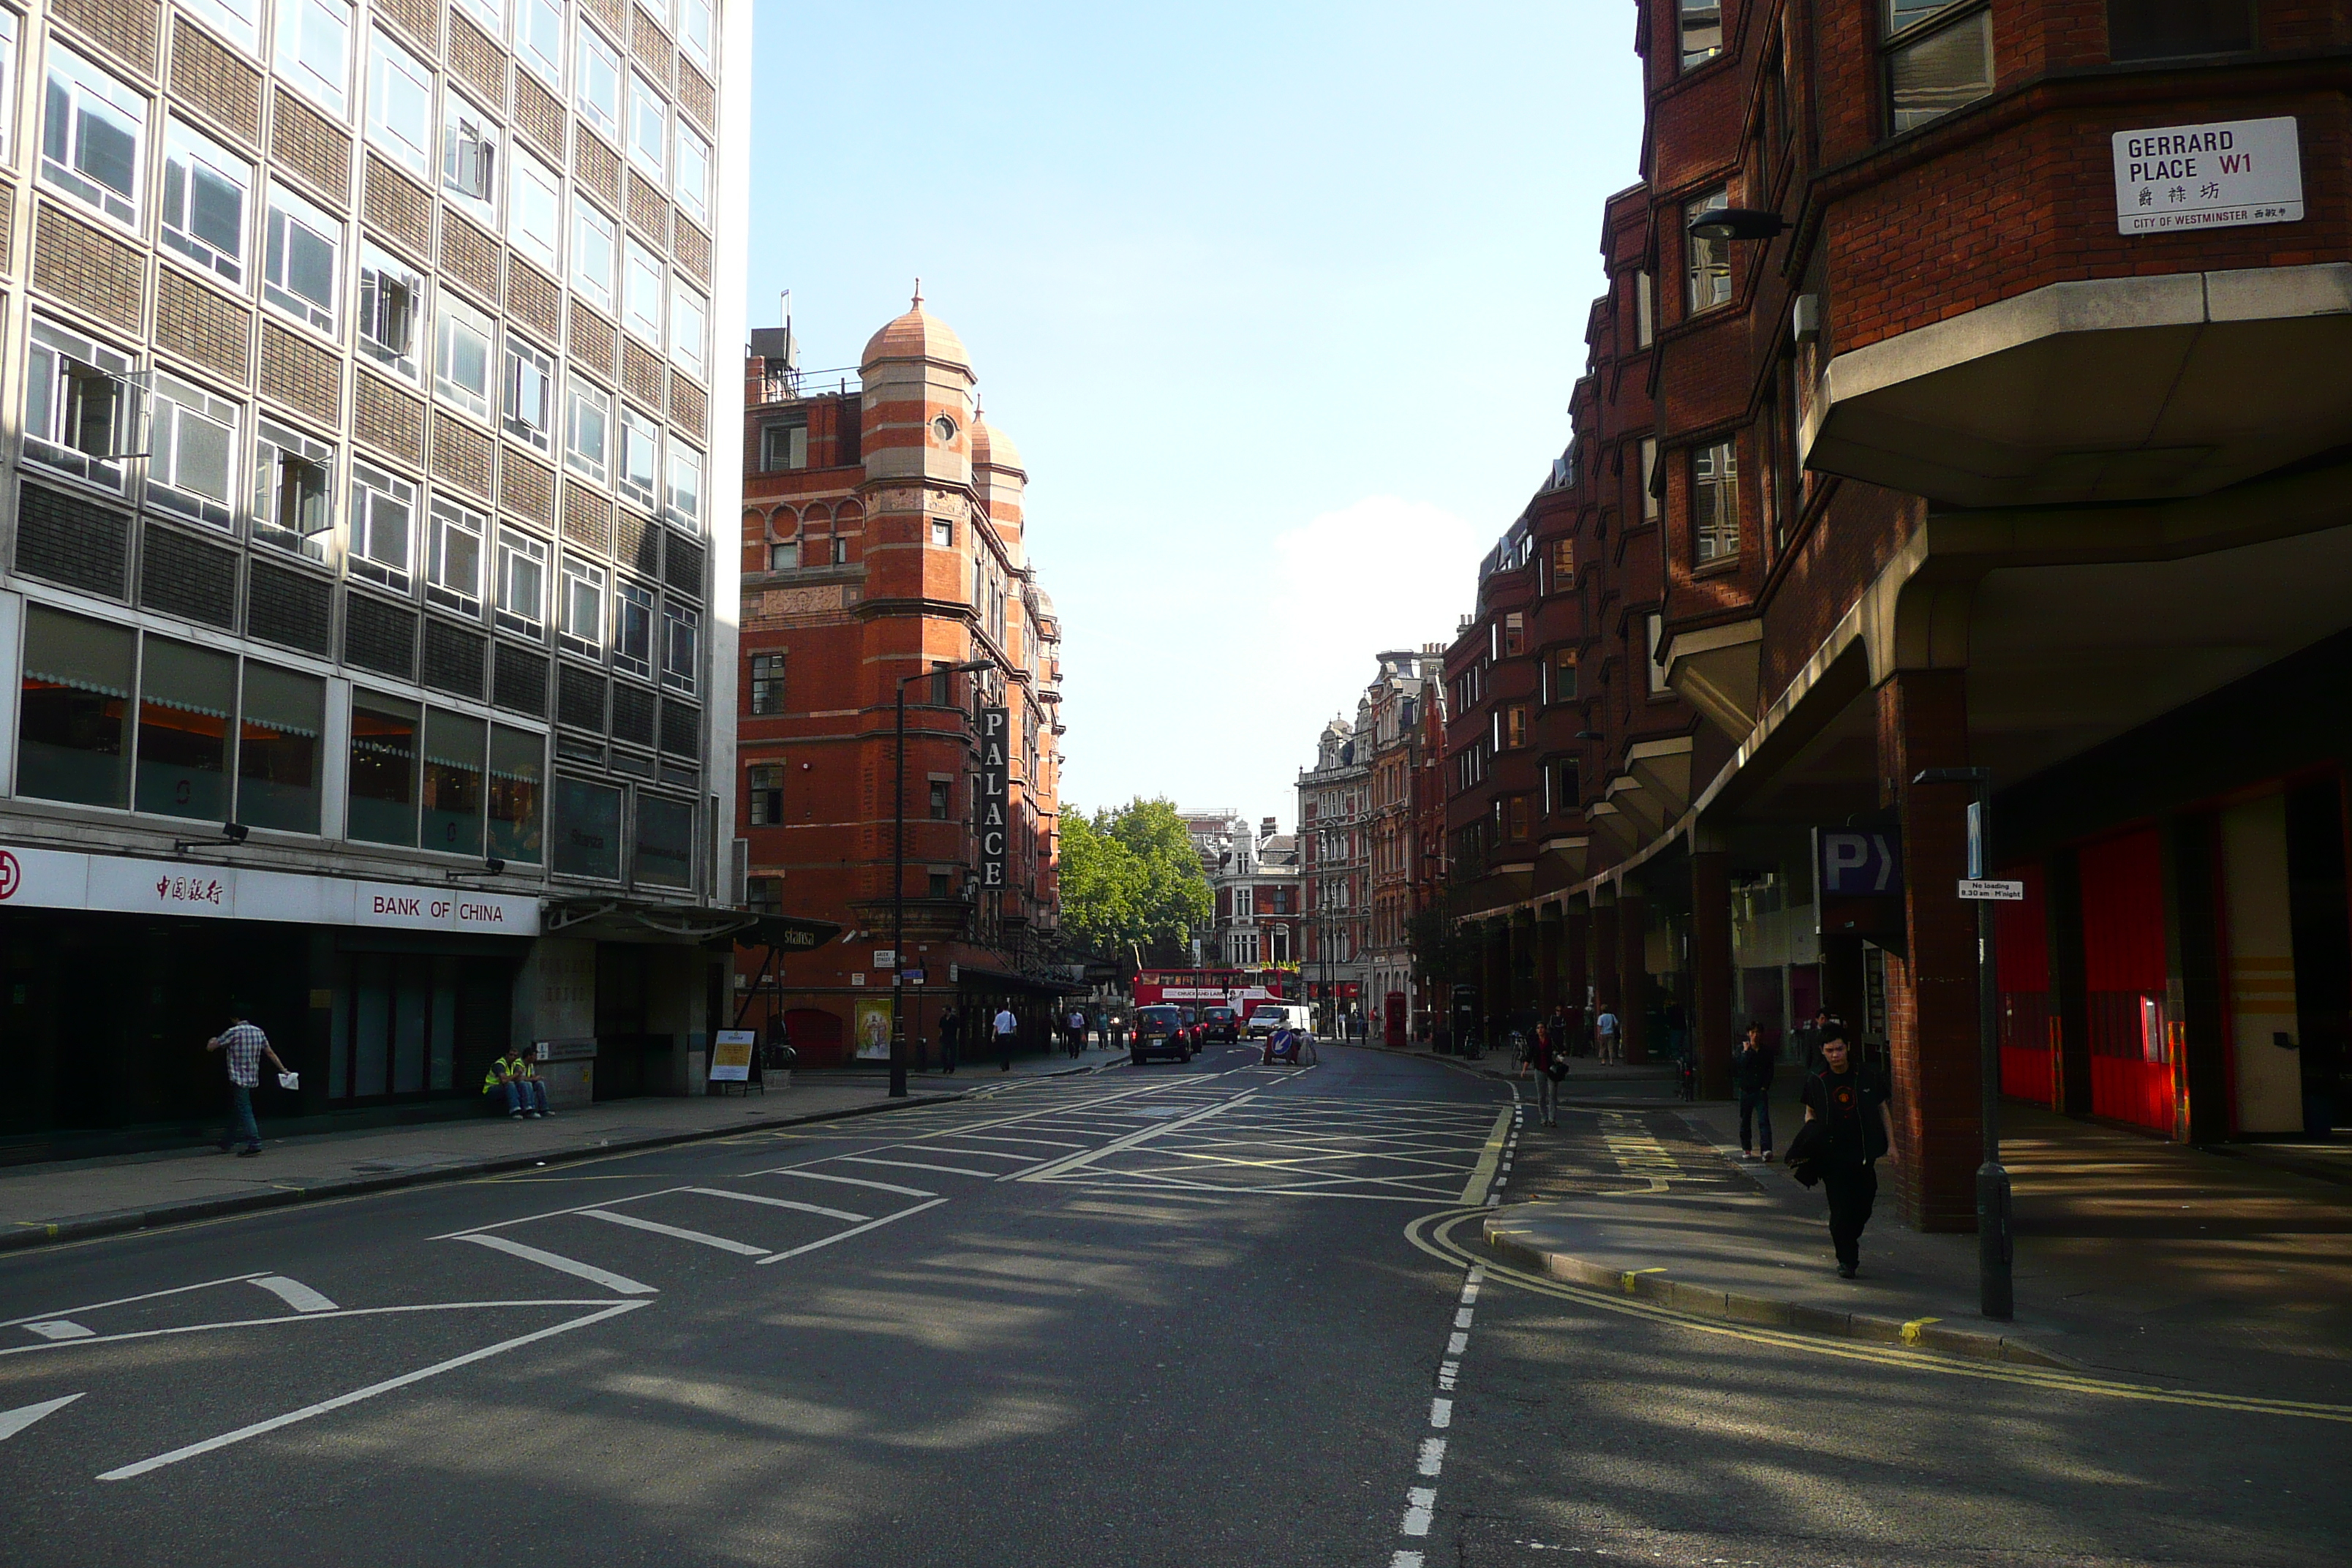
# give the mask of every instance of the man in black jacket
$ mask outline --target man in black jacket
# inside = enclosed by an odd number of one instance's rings
[[[1850,1047],[1840,1026],[1827,1027],[1821,1047],[1826,1067],[1808,1079],[1803,1090],[1807,1122],[1822,1121],[1823,1147],[1815,1163],[1827,1198],[1831,1232],[1841,1278],[1853,1279],[1858,1272],[1858,1240],[1871,1215],[1877,1189],[1874,1162],[1892,1159],[1892,1122],[1887,1090],[1875,1073],[1852,1063]]]
[[[1773,1159],[1774,1143],[1769,1097],[1775,1065],[1774,1058],[1762,1042],[1760,1026],[1750,1024],[1734,1051],[1732,1075],[1739,1103],[1739,1133],[1744,1160],[1759,1159],[1751,1131],[1761,1131],[1760,1160],[1769,1163]]]

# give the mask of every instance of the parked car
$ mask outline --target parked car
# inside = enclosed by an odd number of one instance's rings
[[[1187,1024],[1181,1010],[1173,1005],[1152,1005],[1137,1009],[1134,1032],[1129,1043],[1130,1064],[1139,1066],[1157,1056],[1190,1062],[1198,1048],[1192,1026]]]
[[[1303,1004],[1269,1002],[1261,1004],[1250,1013],[1246,1025],[1246,1037],[1253,1039],[1265,1038],[1283,1028],[1312,1032],[1311,1010]]]
[[[1241,1017],[1237,1010],[1230,1006],[1210,1005],[1203,1010],[1199,1028],[1202,1042],[1237,1043],[1241,1036]]]

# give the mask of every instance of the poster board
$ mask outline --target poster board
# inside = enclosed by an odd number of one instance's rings
[[[756,1032],[749,1030],[721,1030],[715,1033],[709,1079],[712,1081],[730,1082],[749,1082]]]
[[[888,1061],[890,1054],[892,1001],[886,996],[876,999],[856,1001],[854,1009],[855,1059],[871,1061]]]

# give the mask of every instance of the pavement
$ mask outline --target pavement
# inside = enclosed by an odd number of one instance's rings
[[[956,1073],[912,1073],[907,1100],[887,1099],[887,1072],[869,1064],[798,1073],[790,1085],[772,1091],[608,1101],[538,1121],[489,1117],[269,1139],[265,1122],[264,1153],[248,1160],[208,1147],[0,1167],[0,1251],[328,1198],[338,1198],[808,1122],[887,1111],[985,1091],[1005,1081],[1087,1072],[1125,1061],[1125,1052],[1095,1047],[1078,1057],[1024,1055],[1004,1073],[993,1061]]]
[[[1861,1279],[1836,1277],[1820,1190],[1801,1188],[1780,1165],[1739,1162],[1736,1109],[1705,1102],[1663,1115],[1603,1117],[1596,1131],[1622,1178],[1611,1187],[1555,1194],[1540,1166],[1523,1172],[1483,1228],[1496,1257],[1551,1277],[1710,1317],[1839,1338],[1913,1344],[1981,1360],[2103,1369],[2261,1388],[2284,1395],[2352,1396],[2352,1189],[2258,1158],[2200,1151],[2028,1107],[2004,1106],[2004,1155],[2015,1193],[2014,1319],[2000,1323],[1980,1314],[1976,1237],[1912,1231],[1894,1215],[1895,1171],[1883,1167],[1879,1215],[1864,1238]],[[1790,1085],[1774,1112],[1781,1145],[1802,1119]],[[1528,1132],[1530,1153],[1564,1133]]]

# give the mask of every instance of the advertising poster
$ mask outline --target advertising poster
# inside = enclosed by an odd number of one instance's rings
[[[712,1081],[749,1082],[755,1033],[749,1030],[721,1030],[716,1032],[709,1079]]]
[[[874,1000],[861,1000],[855,1003],[854,1031],[856,1059],[886,1062],[890,1057],[891,1011],[889,999],[886,997]]]

